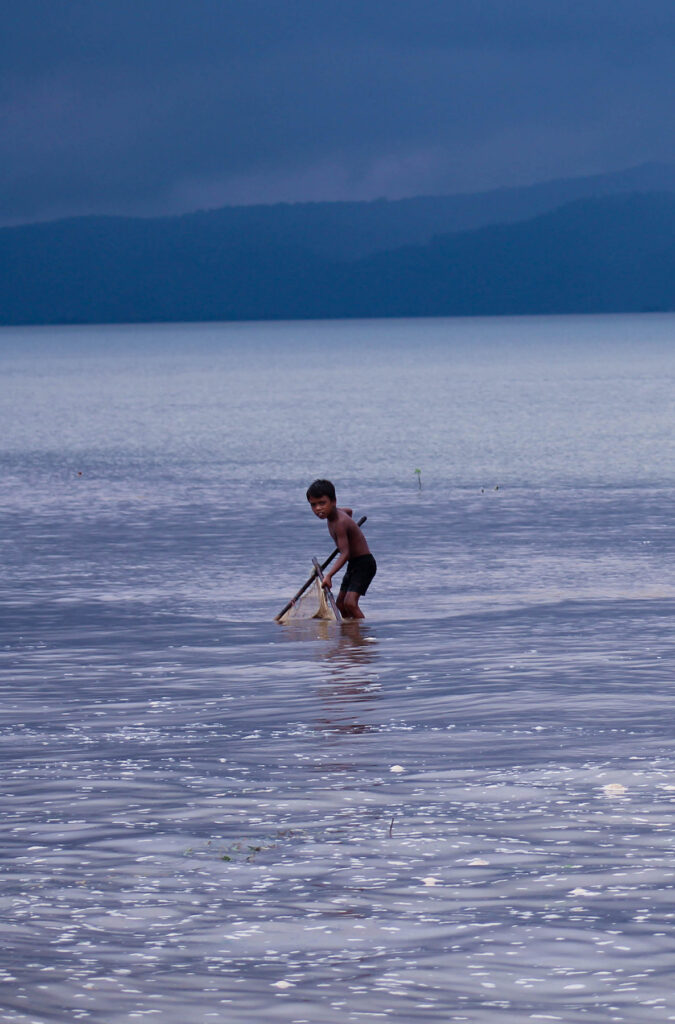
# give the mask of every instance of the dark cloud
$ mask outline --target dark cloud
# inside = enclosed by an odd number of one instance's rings
[[[162,213],[235,202],[394,196],[475,189],[613,169],[650,160],[673,160],[672,47],[675,35],[675,10],[669,2],[526,0],[405,0],[283,0],[96,0],[23,0],[4,16],[0,44],[0,218],[5,222],[82,212]]]

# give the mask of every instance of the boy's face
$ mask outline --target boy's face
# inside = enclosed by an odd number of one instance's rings
[[[321,519],[325,519],[329,516],[331,512],[336,506],[336,502],[331,501],[330,497],[324,496],[316,498],[309,498],[309,503],[312,510],[317,517]]]

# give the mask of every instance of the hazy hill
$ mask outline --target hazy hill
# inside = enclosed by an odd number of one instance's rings
[[[165,219],[85,218],[0,230],[0,323],[13,324],[375,316],[659,310],[675,308],[675,193],[627,194],[619,191],[613,196],[578,200],[536,217],[469,230],[438,233],[432,240],[359,256],[359,247],[348,257],[328,256],[301,242],[297,231],[271,233],[267,222],[264,245],[254,232],[223,230],[218,221],[225,211]],[[342,206],[370,208],[379,204],[323,204],[334,217]]]
[[[410,244],[422,244],[438,234],[471,229],[498,223],[514,223],[580,198],[593,198],[625,192],[675,192],[675,165],[646,164],[639,167],[611,174],[546,182],[528,187],[503,189],[471,194],[411,198],[395,201],[305,203],[242,207],[230,207],[187,215],[173,221],[182,231],[214,233],[222,240],[254,246],[287,246],[302,248],[328,258],[349,259]]]
[[[343,301],[353,315],[394,316],[599,312],[675,310],[675,195],[639,194],[576,202],[516,225],[503,225],[438,237],[426,246],[406,248],[366,258],[352,266]]]

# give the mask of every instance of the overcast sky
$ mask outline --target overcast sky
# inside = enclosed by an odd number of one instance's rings
[[[0,0],[0,224],[95,212],[155,215],[237,203],[390,197],[467,191],[619,169],[647,161],[675,161],[673,78],[675,31],[675,0],[371,0]]]

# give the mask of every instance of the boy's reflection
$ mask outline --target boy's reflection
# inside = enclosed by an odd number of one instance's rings
[[[320,669],[317,693],[320,699],[323,713],[316,721],[315,729],[333,735],[366,733],[374,730],[376,726],[360,721],[368,707],[379,698],[379,684],[373,675],[371,666],[377,657],[377,643],[370,628],[360,620],[343,621],[338,629],[331,623],[317,623],[320,631],[325,637],[325,643],[321,645],[318,657]]]

